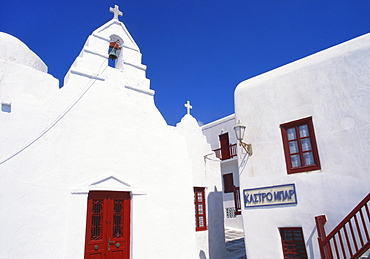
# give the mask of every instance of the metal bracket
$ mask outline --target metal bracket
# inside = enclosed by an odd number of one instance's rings
[[[241,141],[240,140],[239,145],[243,147],[243,148],[249,156],[252,156],[253,154],[252,145],[250,144],[245,143]]]

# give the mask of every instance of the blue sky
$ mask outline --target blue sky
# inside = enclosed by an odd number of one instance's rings
[[[151,81],[151,88],[156,91],[155,100],[157,106],[170,125],[175,125],[186,112],[185,104],[188,99],[193,106],[192,115],[201,122],[207,123],[233,113],[234,109],[233,96],[235,87],[242,81],[340,43],[370,32],[370,0],[173,0],[120,0],[114,1],[92,0],[62,0],[44,1],[17,0],[9,1],[2,0],[0,4],[0,30],[17,37],[30,47],[47,65],[51,74],[62,82],[65,74],[79,53],[90,33],[113,17],[108,10],[116,4],[125,15],[119,19],[124,23],[139,46],[143,55],[143,64],[147,65],[147,76]]]

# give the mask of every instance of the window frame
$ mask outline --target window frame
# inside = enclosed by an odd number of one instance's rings
[[[319,156],[313,124],[312,117],[309,117],[301,119],[282,124],[280,126],[282,136],[284,152],[287,171],[288,174],[292,174],[297,173],[317,170],[321,169],[320,161]],[[298,153],[300,160],[302,166],[294,167],[292,166],[291,155],[289,145],[289,141],[297,141],[298,147],[298,152],[293,154],[297,155]],[[302,165],[304,161],[304,153],[309,153],[307,152],[312,152],[314,163],[309,165]],[[301,137],[299,134],[299,126],[302,126],[307,124],[309,136]],[[311,149],[307,150],[303,150],[301,143],[302,139],[310,139]],[[287,130],[291,128],[295,129],[296,138],[292,140],[288,140],[288,135]]]
[[[203,231],[207,230],[207,225],[206,214],[207,210],[206,203],[205,188],[203,187],[194,187],[194,196],[195,216],[195,221],[196,231]],[[203,209],[203,213],[199,213],[198,206],[201,205],[202,205]],[[200,217],[203,217],[204,226],[200,226],[199,221],[200,223]],[[201,193],[202,201],[198,201],[197,196],[198,193]]]
[[[284,259],[288,259],[291,258],[292,253],[297,253],[292,255],[300,255],[304,257],[293,257],[296,258],[308,259],[305,240],[304,238],[303,231],[301,227],[285,227],[283,228],[279,228],[279,232],[281,239]],[[292,232],[292,240],[284,239],[285,237],[285,233],[289,231],[290,231]],[[302,252],[298,253],[297,249],[297,245],[303,246],[303,249],[298,250],[302,250]],[[293,231],[299,231],[300,236],[295,236],[293,232]],[[294,247],[294,249],[288,249],[292,247]],[[297,238],[297,237],[301,239],[297,239]]]
[[[1,102],[1,111],[7,113],[11,113],[12,107],[11,108],[12,104],[10,103]]]

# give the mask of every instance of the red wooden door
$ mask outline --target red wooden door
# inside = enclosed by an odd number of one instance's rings
[[[221,160],[229,159],[230,157],[230,150],[229,145],[230,147],[228,133],[224,133],[224,134],[219,135],[219,138],[221,150]]]
[[[88,198],[86,235],[85,240],[85,259],[130,259],[130,193],[124,192],[90,191]]]

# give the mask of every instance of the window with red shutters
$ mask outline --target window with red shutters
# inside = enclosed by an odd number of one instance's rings
[[[283,124],[280,125],[281,130],[286,162],[287,170],[288,174],[310,171],[317,170],[321,169],[314,130],[312,121],[312,117],[302,119]]]
[[[205,188],[201,187],[194,187],[194,195],[195,211],[196,231],[200,231],[207,230],[206,217],[206,211],[205,192]]]
[[[304,239],[302,231],[302,228],[298,227],[293,227],[295,228],[281,228],[279,229],[282,242],[283,253],[284,255],[284,259],[305,259],[309,258],[307,256]]]

